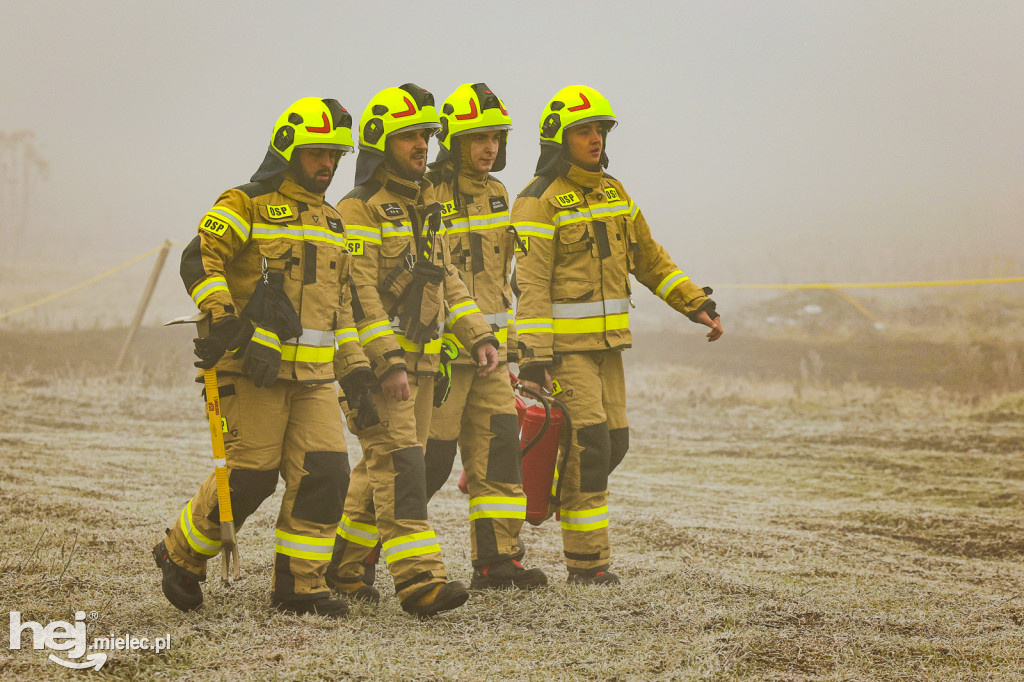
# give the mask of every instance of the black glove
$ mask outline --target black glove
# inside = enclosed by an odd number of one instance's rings
[[[227,350],[231,350],[236,346],[235,341],[241,329],[241,324],[238,317],[230,315],[211,325],[209,336],[202,338],[194,338],[194,353],[198,359],[194,364],[197,368],[208,369],[214,367]]]
[[[339,381],[350,409],[349,414],[353,416],[356,430],[363,430],[379,423],[380,419],[371,391],[372,386],[378,382],[371,369],[361,368],[354,371]]]
[[[257,387],[272,387],[276,381],[282,358],[280,342],[276,333],[263,327],[256,326],[251,338],[245,349],[243,357],[243,373],[250,378]]]

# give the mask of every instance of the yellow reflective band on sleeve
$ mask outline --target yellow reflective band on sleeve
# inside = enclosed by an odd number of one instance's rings
[[[430,530],[397,537],[385,542],[382,547],[382,552],[388,564],[406,558],[433,553],[440,553],[440,549],[435,532]]]
[[[638,206],[631,201],[629,203],[629,214],[631,219],[635,219],[639,211]]]
[[[189,545],[198,553],[208,556],[215,556],[221,549],[222,543],[208,538],[195,528],[193,523],[192,504],[192,498],[182,510],[180,517],[180,524],[184,535]]]
[[[335,335],[335,341],[339,347],[345,343],[352,342],[359,343],[359,338],[357,330],[354,328],[344,328],[335,330],[334,337]]]
[[[525,318],[523,319],[517,319],[515,323],[517,332],[519,335],[537,333],[553,333],[553,318]]]
[[[346,233],[350,239],[358,239],[375,244],[380,245],[382,241],[382,234],[380,228],[374,226],[354,225],[345,225]]]
[[[512,497],[482,496],[469,499],[469,520],[473,520],[481,518],[494,518],[525,519],[527,503],[525,497]]]
[[[562,509],[560,512],[562,529],[570,531],[588,531],[608,527],[609,523],[609,513],[607,505],[593,509],[576,511]]]
[[[551,240],[554,238],[555,228],[553,224],[547,224],[529,221],[521,221],[513,224],[520,237],[537,237]]]
[[[199,284],[192,292],[192,298],[198,308],[202,301],[212,294],[218,291],[229,292],[228,286],[225,278],[221,276],[210,276]]]
[[[629,317],[628,313],[610,315],[603,317],[576,319],[554,319],[553,324],[553,334],[576,334],[597,333],[625,329],[629,329]],[[527,333],[520,326],[517,330],[519,334]]]
[[[347,515],[343,515],[337,530],[337,534],[347,541],[366,547],[375,547],[380,538],[379,530],[376,526],[352,521]]]
[[[358,329],[359,340],[362,346],[366,346],[375,339],[395,334],[391,327],[390,321],[383,320]]]
[[[222,206],[216,206],[208,211],[207,215],[224,220],[228,223],[240,238],[244,241],[248,241],[251,231],[249,224],[240,216],[232,210]]]
[[[465,316],[475,312],[482,314],[476,302],[472,300],[468,300],[457,304],[451,307],[446,323],[450,326]]]
[[[277,334],[269,330],[264,329],[257,326],[251,338],[251,341],[279,351],[281,350],[281,345]]]
[[[334,540],[332,536],[327,538],[302,536],[293,534],[277,529],[275,535],[275,551],[280,554],[297,558],[319,561],[330,561],[333,552]]]
[[[319,364],[329,363],[333,361],[336,350],[332,347],[315,347],[285,343],[281,347],[281,357],[283,361],[292,361]]]
[[[656,292],[662,299],[666,299],[669,293],[676,287],[683,282],[691,279],[686,276],[679,270],[675,270],[665,277],[657,287]]]

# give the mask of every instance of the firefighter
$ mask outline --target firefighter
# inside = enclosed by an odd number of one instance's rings
[[[467,473],[473,576],[470,587],[476,589],[513,587],[524,588],[547,584],[541,569],[525,569],[517,559],[524,553],[517,539],[526,513],[526,499],[522,489],[521,456],[515,400],[506,364],[517,360],[509,278],[516,239],[510,225],[507,189],[489,173],[505,167],[506,141],[512,122],[502,102],[483,82],[461,85],[445,102],[440,113],[439,153],[426,177],[433,184],[441,206],[451,260],[498,338],[500,371],[478,377],[474,360],[447,326],[442,339],[453,357],[443,376],[435,404],[426,451],[427,499],[443,485],[451,472],[457,448],[461,450],[463,466]]]
[[[337,618],[349,612],[346,601],[333,598],[325,580],[336,528],[343,510],[349,470],[335,379],[353,395],[362,395],[374,377],[357,338],[351,308],[349,278],[350,262],[341,215],[323,199],[342,155],[353,150],[350,115],[335,99],[303,98],[288,107],[276,122],[265,159],[248,184],[226,191],[200,220],[198,234],[183,252],[181,279],[198,308],[213,315],[210,336],[195,340],[196,366],[217,369],[224,426],[224,440],[235,525],[240,526],[275,489],[279,475],[286,483],[276,529],[272,605],[283,611]],[[177,516],[174,526],[152,552],[163,573],[163,593],[180,610],[198,609],[203,600],[200,584],[205,578],[207,561],[221,550],[216,483],[212,472]]]
[[[358,336],[379,382],[372,390],[381,422],[368,428],[351,428],[362,444],[363,458],[354,468],[327,581],[340,593],[371,602],[379,601],[379,592],[363,578],[368,559],[379,542],[403,610],[425,617],[460,606],[469,596],[461,582],[448,582],[437,538],[427,519],[424,460],[441,345],[441,329],[446,319],[457,338],[476,360],[482,376],[497,368],[499,342],[451,263],[440,209],[430,182],[424,179],[429,138],[440,126],[432,94],[414,84],[384,89],[372,98],[361,117],[355,187],[337,206],[347,225],[354,284],[353,305]]]
[[[724,332],[709,291],[694,284],[652,237],[643,215],[618,181],[607,174],[606,135],[617,123],[609,101],[593,88],[575,85],[560,90],[544,109],[540,124],[541,152],[533,181],[518,195],[512,210],[512,222],[528,249],[518,259],[513,281],[519,291],[516,321],[520,353],[520,377],[530,388],[554,391],[567,408],[572,423],[571,444],[560,467],[560,520],[569,583],[590,585],[620,582],[610,570],[608,477],[625,456],[629,442],[621,352],[632,344],[627,315],[631,302],[630,274],[674,309],[709,328],[708,341],[717,340]]]

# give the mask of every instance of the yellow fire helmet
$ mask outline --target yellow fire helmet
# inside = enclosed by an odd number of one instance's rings
[[[360,185],[367,181],[384,158],[386,139],[396,133],[422,129],[435,130],[441,128],[432,93],[410,82],[400,86],[387,88],[373,96],[363,112],[359,126],[359,154],[357,158],[355,184]]]
[[[438,155],[432,167],[458,155],[458,137],[463,134],[496,131],[504,131],[492,171],[499,171],[505,168],[507,132],[512,129],[510,116],[503,103],[485,83],[467,83],[458,87],[445,101],[441,109],[440,122],[440,129],[437,134],[440,144]]]
[[[573,126],[593,121],[605,121],[609,123],[603,130],[606,145],[606,135],[617,123],[614,112],[609,102],[601,93],[590,87],[581,85],[571,85],[561,89],[549,102],[543,111],[540,123],[541,154],[537,167],[537,174],[551,170],[555,161],[562,156],[564,130]],[[602,153],[601,165],[607,168],[608,162],[607,155]]]
[[[252,183],[270,178],[286,170],[292,158],[294,149],[311,148],[338,150],[343,154],[354,151],[351,114],[336,100],[307,97],[295,102],[282,113],[275,124],[270,144],[264,160],[259,168],[251,178]]]

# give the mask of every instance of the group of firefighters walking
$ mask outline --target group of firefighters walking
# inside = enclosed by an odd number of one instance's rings
[[[572,420],[557,470],[557,503],[569,583],[586,585],[618,583],[610,568],[608,477],[625,456],[629,442],[621,351],[629,347],[630,275],[691,320],[706,325],[711,342],[723,334],[713,300],[676,267],[619,181],[608,175],[607,134],[617,123],[609,101],[593,88],[575,85],[560,90],[545,108],[540,121],[541,152],[534,178],[510,206],[506,188],[490,174],[504,169],[511,119],[502,100],[483,83],[463,84],[437,110],[431,93],[410,83],[380,91],[359,118],[355,187],[334,208],[323,198],[343,155],[355,151],[351,115],[334,99],[304,98],[291,105],[276,121],[267,155],[249,183],[224,192],[199,222],[198,234],[182,253],[181,276],[190,295],[211,326],[195,343],[198,368],[216,369],[230,511],[236,529],[275,491],[279,475],[286,484],[276,524],[272,606],[283,611],[342,617],[353,599],[377,604],[376,562],[383,557],[403,610],[424,617],[463,605],[470,594],[461,582],[449,580],[427,509],[461,452],[469,501],[473,589],[528,588],[548,583],[543,570],[524,567],[520,532],[526,513],[516,401],[507,364],[518,364],[518,382],[535,393],[555,393]],[[182,611],[200,607],[207,562],[225,548],[216,475],[210,474],[153,551],[167,599]],[[350,472],[339,404],[364,454]],[[428,164],[428,143],[435,135],[441,145],[435,161]]]

